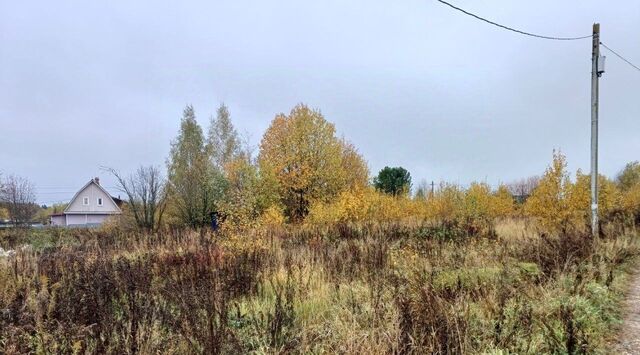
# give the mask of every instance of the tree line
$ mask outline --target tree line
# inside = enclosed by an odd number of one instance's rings
[[[363,199],[362,191],[375,191],[394,198],[409,198],[412,185],[410,172],[401,167],[385,167],[372,180],[366,161],[353,144],[336,134],[335,126],[327,120],[321,111],[299,103],[288,114],[282,113],[276,115],[262,137],[257,152],[239,135],[232,121],[228,107],[222,103],[210,119],[206,132],[199,124],[193,106],[187,105],[183,111],[177,136],[172,141],[165,169],[151,165],[142,165],[134,172],[123,174],[114,168],[104,168],[115,177],[119,190],[126,196],[125,219],[141,229],[154,231],[163,226],[202,228],[216,220],[232,226],[247,227],[263,224],[303,221],[315,207],[314,219],[319,217],[323,208],[343,209],[350,199]],[[60,206],[49,207],[46,211],[36,204],[35,186],[27,179],[12,174],[3,179],[0,175],[0,219],[9,218],[16,223],[31,221],[38,213],[55,212]],[[529,177],[501,187],[492,194],[514,198],[516,203],[523,203],[536,189],[540,191],[529,206],[536,205],[542,190],[563,190],[562,184],[566,177],[554,179],[553,189],[547,182],[540,187],[542,177]],[[635,191],[634,186],[640,185],[640,164],[632,161],[618,174],[615,183],[620,191]],[[413,198],[419,200],[429,199],[432,191],[423,181],[417,188]],[[542,201],[540,207],[529,209],[532,215],[552,210],[542,205],[555,201]],[[578,173],[578,186],[587,185],[586,177]],[[480,184],[476,188],[491,194],[491,189]],[[445,192],[451,190],[451,186],[441,184],[439,188]],[[557,164],[565,158],[555,155],[553,164]],[[330,205],[336,201],[340,201],[341,207]],[[557,166],[550,171],[560,171]],[[553,215],[562,215],[558,210]],[[366,195],[375,200],[376,196]]]
[[[304,219],[313,203],[330,201],[343,191],[369,185],[369,170],[365,160],[350,142],[337,136],[334,125],[326,120],[320,111],[299,103],[289,113],[276,115],[261,140],[258,154],[254,155],[248,144],[242,140],[232,122],[228,108],[223,103],[211,118],[206,133],[198,123],[194,108],[189,105],[183,111],[178,135],[172,140],[170,152],[166,162],[166,178],[162,178],[158,167],[142,166],[130,176],[124,176],[114,169],[107,169],[115,176],[119,186],[128,198],[128,210],[139,227],[153,230],[164,224],[194,228],[206,227],[215,218],[236,226],[247,226],[271,219],[296,222]]]

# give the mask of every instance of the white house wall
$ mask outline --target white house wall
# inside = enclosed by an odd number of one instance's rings
[[[66,224],[66,216],[64,215],[58,215],[54,216],[51,216],[51,225],[56,226],[65,226]]]
[[[120,211],[111,198],[99,187],[92,183],[91,183],[78,193],[75,199],[70,204],[65,211],[65,213],[80,213],[84,212],[91,213],[103,213],[107,214],[112,213],[119,213]],[[84,206],[83,202],[83,201],[86,196],[89,200],[89,204]],[[102,197],[103,205],[99,207],[97,199]]]
[[[79,225],[92,225],[101,224],[108,219],[112,215],[94,214],[67,214],[66,217],[66,222],[68,226]]]

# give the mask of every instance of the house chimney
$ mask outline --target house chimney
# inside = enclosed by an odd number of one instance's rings
[[[100,185],[100,181],[99,177],[95,177],[94,180],[96,184]]]

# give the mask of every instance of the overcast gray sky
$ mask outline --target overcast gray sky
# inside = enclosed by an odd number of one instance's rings
[[[535,39],[502,30],[461,14],[432,0],[378,1],[124,1],[0,1],[0,172],[28,177],[36,184],[40,203],[68,200],[91,177],[100,175],[108,188],[115,184],[99,167],[110,166],[127,173],[140,164],[164,165],[185,104],[193,104],[203,129],[221,101],[228,105],[235,125],[256,147],[273,116],[303,102],[321,110],[337,131],[358,146],[374,173],[386,165],[407,167],[417,184],[421,179],[465,183],[478,179],[492,185],[543,172],[555,147],[566,153],[571,169],[589,170],[590,94],[590,40],[564,42]],[[455,4],[491,19],[527,31],[556,36],[590,35],[593,21],[602,23],[602,41],[636,62],[640,62],[640,1],[490,1],[450,0]],[[608,69],[601,81],[600,167],[603,173],[612,176],[628,161],[640,159],[640,73],[605,51]]]

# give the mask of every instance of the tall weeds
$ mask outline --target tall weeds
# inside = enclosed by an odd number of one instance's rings
[[[303,226],[254,231],[240,234],[224,231],[214,236],[186,231],[172,231],[151,235],[117,231],[74,230],[20,231],[2,231],[0,246],[17,249],[14,256],[0,259],[0,353],[194,353],[351,353],[446,354],[492,352],[535,353],[576,353],[605,351],[606,337],[619,317],[617,304],[624,279],[624,266],[639,253],[636,236],[622,235],[594,239],[574,231],[553,235],[525,232],[522,226],[478,231],[454,224],[404,223],[339,224],[321,227]]]

